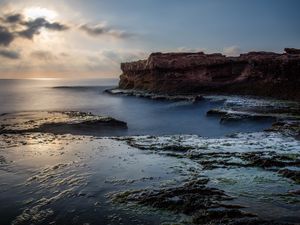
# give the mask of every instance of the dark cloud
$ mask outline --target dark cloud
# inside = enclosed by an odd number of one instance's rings
[[[45,22],[45,28],[52,30],[61,31],[63,31],[69,29],[66,25],[61,24],[57,22],[51,23],[47,22],[46,24]]]
[[[23,16],[20,14],[10,14],[12,15],[7,15],[5,19],[6,22],[11,23],[17,23],[22,21]]]
[[[40,29],[43,28],[50,29],[48,30],[61,31],[66,30],[69,28],[65,25],[61,24],[57,22],[51,23],[46,20],[47,19],[41,18],[37,18],[37,19],[25,22],[22,22],[22,25],[26,26],[27,28],[24,30],[17,33],[22,37],[26,38],[31,39],[35,36],[33,35],[37,35],[40,33]]]
[[[0,56],[11,59],[19,59],[20,57],[20,56],[19,52],[18,52],[11,50],[0,49]]]
[[[10,32],[7,28],[0,25],[0,45],[3,46],[7,46],[14,40],[14,36],[13,33]]]
[[[36,59],[43,60],[48,61],[46,60],[51,60],[56,58],[51,52],[47,51],[35,51],[31,52],[31,57],[35,58]]]
[[[88,34],[92,36],[95,36],[107,33],[107,29],[103,28],[105,27],[98,26],[92,27],[87,25],[83,25],[79,28],[84,31]]]
[[[44,18],[37,18],[33,20],[25,20],[23,15],[21,14],[14,13],[10,14],[6,14],[4,17],[0,17],[0,46],[8,46],[14,41],[15,37],[19,36],[20,37],[29,39],[33,39],[34,36],[39,34],[41,29],[43,28],[54,31],[63,31],[68,29],[68,26],[58,22],[50,22]]]
[[[87,24],[80,26],[80,29],[88,34],[88,35],[93,36],[107,35],[112,36],[118,38],[127,38],[133,36],[133,35],[124,31],[114,29],[111,27],[106,26],[102,25],[96,25],[92,26]]]

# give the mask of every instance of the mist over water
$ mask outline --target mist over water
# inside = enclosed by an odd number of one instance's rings
[[[59,79],[55,80],[0,80],[0,114],[13,112],[53,110],[64,111],[73,110],[87,112],[112,117],[127,122],[129,130],[116,133],[116,135],[142,135],[146,134],[153,135],[178,134],[196,134],[209,137],[220,136],[237,132],[251,132],[260,131],[270,126],[272,121],[246,121],[242,123],[233,123],[219,124],[219,118],[205,116],[206,112],[211,109],[221,106],[222,102],[203,101],[196,104],[184,101],[179,102],[151,100],[142,98],[116,95],[116,96],[103,93],[104,90],[118,85],[118,79],[69,80]]]

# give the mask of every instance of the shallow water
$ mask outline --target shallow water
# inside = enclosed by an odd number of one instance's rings
[[[110,204],[105,196],[109,192],[121,190],[128,188],[144,188],[150,185],[159,185],[165,180],[180,180],[180,174],[174,169],[181,165],[177,158],[162,157],[156,154],[145,154],[122,143],[109,139],[97,139],[89,137],[65,135],[61,136],[32,134],[26,137],[19,136],[18,140],[28,141],[28,144],[14,147],[1,146],[0,150],[7,163],[0,164],[0,170],[1,188],[0,201],[5,204],[0,204],[0,224],[47,224],[54,221],[58,224],[82,224],[86,223],[95,224],[120,224],[119,218],[123,218],[122,222],[130,223],[130,221],[136,220],[143,224],[159,223],[164,218],[157,216],[152,218],[145,215],[139,216],[134,212],[127,211]],[[112,221],[112,216],[116,216],[116,221]]]
[[[127,122],[128,130],[123,129],[114,131],[102,130],[86,134],[78,130],[78,135],[64,134],[58,135],[46,133],[0,133],[0,224],[65,224],[146,224],[177,223],[190,224],[194,216],[181,211],[175,212],[167,209],[168,204],[172,205],[189,194],[189,189],[175,190],[187,182],[207,179],[208,183],[201,187],[196,194],[202,190],[216,189],[228,196],[227,200],[220,200],[216,196],[216,205],[223,207],[242,207],[243,212],[256,214],[258,219],[295,223],[299,221],[300,209],[299,180],[282,175],[281,170],[288,168],[295,171],[299,171],[300,144],[298,139],[278,133],[261,132],[270,126],[274,119],[245,119],[220,123],[220,116],[207,116],[206,112],[213,108],[222,108],[227,111],[248,109],[264,113],[266,108],[276,113],[279,107],[282,113],[288,111],[295,105],[289,103],[239,97],[211,96],[195,104],[188,101],[179,101],[153,100],[129,96],[104,94],[103,90],[116,86],[117,80],[0,80],[0,114],[12,113],[1,117],[6,123],[10,122],[11,127],[24,126],[34,126],[33,122],[26,123],[33,117],[36,123],[43,122],[46,115],[52,121],[71,120],[67,116],[61,117],[60,113],[43,113],[35,111],[66,111],[73,110],[108,116]],[[141,205],[133,200],[143,192],[142,198],[153,192],[159,194],[168,192],[175,189],[167,199],[161,199],[153,205]],[[275,157],[271,163],[279,157],[279,168],[265,167],[252,161],[253,157],[260,162],[269,158]],[[114,196],[129,194],[128,202],[122,205],[114,201]],[[167,202],[166,208],[156,208],[162,200]],[[208,200],[207,212],[216,209],[208,204],[215,204]],[[186,205],[195,203],[193,195]],[[139,193],[132,197],[129,193]],[[248,153],[254,154],[247,158]]]
[[[170,222],[191,221],[185,215],[173,213],[163,209],[159,210],[149,207],[140,207],[134,204],[125,205],[111,202],[109,197],[111,193],[142,189],[149,190],[180,186],[185,180],[201,178],[203,175],[209,179],[208,187],[218,188],[235,199],[221,202],[225,204],[237,204],[244,207],[244,211],[257,214],[259,218],[294,223],[299,221],[300,203],[299,195],[288,194],[291,190],[299,190],[299,185],[289,179],[283,177],[271,170],[254,167],[240,167],[208,169],[204,169],[199,160],[190,160],[188,152],[182,152],[160,149],[163,145],[186,145],[196,148],[190,151],[195,155],[212,152],[227,152],[236,153],[264,151],[267,153],[275,151],[279,154],[295,154],[299,157],[299,141],[276,134],[257,133],[255,141],[250,133],[231,138],[213,139],[207,139],[194,136],[170,136],[160,137],[146,136],[115,138],[99,138],[84,136],[41,134],[33,134],[0,136],[0,154],[2,158],[0,165],[0,201],[5,204],[0,204],[0,224],[148,224],[160,224],[164,222]],[[147,148],[143,150],[130,146],[125,142],[128,138]],[[209,141],[212,149],[205,147]],[[180,153],[183,157],[173,157]],[[218,159],[212,156],[211,160]],[[166,154],[172,152],[176,155]]]
[[[222,105],[223,101],[202,101],[196,104],[185,101],[176,102],[168,101],[157,101],[140,98],[124,96],[114,96],[102,93],[104,90],[113,87],[117,85],[117,80],[98,79],[100,80],[12,80],[0,80],[0,114],[5,113],[40,110],[57,110],[61,111],[74,110],[94,113],[106,116],[110,116],[128,123],[128,131],[110,133],[106,135],[140,135],[147,134],[154,135],[177,134],[196,134],[209,137],[224,135],[237,132],[249,132],[260,131],[270,126],[273,120],[253,121],[245,121],[242,123],[233,123],[219,124],[219,118],[206,116],[206,112],[212,108],[218,107]]]

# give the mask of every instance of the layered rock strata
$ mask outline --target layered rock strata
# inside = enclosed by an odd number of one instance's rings
[[[119,88],[141,90],[155,93],[176,94],[222,93],[254,95],[274,97],[283,99],[300,100],[300,49],[285,49],[285,53],[281,54],[269,52],[250,52],[246,54],[242,54],[238,57],[227,57],[221,54],[206,54],[202,52],[194,53],[152,53],[147,60],[143,60],[121,64],[121,68],[123,72],[120,77]]]

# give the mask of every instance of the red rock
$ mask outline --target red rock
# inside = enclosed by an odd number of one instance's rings
[[[152,53],[147,60],[143,60],[127,63],[122,63],[121,66],[123,73],[120,77],[119,87],[125,89],[133,89],[149,91],[157,93],[178,94],[196,94],[210,92],[217,93],[246,94],[275,97],[285,99],[300,100],[300,54],[295,54],[300,50],[294,49],[284,49],[288,53],[280,54],[269,52],[250,52],[246,54],[242,54],[238,57],[227,57],[221,54],[187,53]]]

